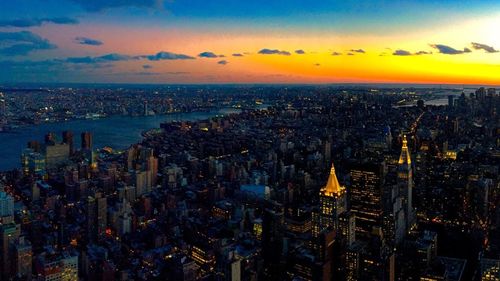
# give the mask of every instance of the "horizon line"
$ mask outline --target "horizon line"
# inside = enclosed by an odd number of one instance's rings
[[[449,87],[467,89],[482,87],[500,88],[500,84],[493,84],[451,83],[437,83],[407,82],[348,82],[320,83],[286,82],[281,83],[261,82],[250,83],[244,82],[235,82],[191,83],[160,83],[110,82],[0,82],[0,88],[7,86],[34,85],[97,85],[108,85],[147,86],[368,86],[377,87],[394,86],[417,87]]]

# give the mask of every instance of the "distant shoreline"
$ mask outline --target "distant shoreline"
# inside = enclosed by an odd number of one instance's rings
[[[0,134],[6,134],[15,132],[20,129],[27,128],[33,126],[48,124],[56,124],[69,122],[74,121],[96,120],[105,119],[113,117],[129,117],[133,118],[148,117],[156,116],[158,117],[165,116],[169,116],[179,114],[203,113],[207,113],[223,109],[237,109],[239,108],[227,107],[221,107],[219,108],[215,108],[208,110],[196,110],[187,112],[170,112],[158,114],[150,115],[134,115],[112,114],[107,114],[107,115],[95,118],[78,118],[76,117],[63,120],[58,120],[44,121],[37,123],[30,123],[16,124],[14,128],[15,129],[0,130]]]

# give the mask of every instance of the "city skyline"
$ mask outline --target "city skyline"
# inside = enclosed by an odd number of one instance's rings
[[[0,95],[0,235],[0,279],[5,280],[122,280],[185,280],[245,281],[256,280],[360,281],[413,280],[500,281],[499,188],[499,157],[498,116],[500,101],[497,89],[481,87],[474,89],[336,87],[332,86],[119,86],[8,87]]]
[[[153,83],[180,83],[184,84],[215,83],[360,83],[469,84],[500,85],[500,79],[497,74],[500,69],[500,39],[496,34],[496,27],[500,25],[499,3],[495,1],[400,1],[396,2],[382,1],[327,1],[312,3],[297,0],[265,2],[218,1],[213,3],[170,1],[46,1],[25,0],[0,4],[0,82]]]
[[[19,0],[0,3],[0,281],[128,281],[132,280],[219,281],[387,281],[391,280],[450,281],[500,281],[500,0],[271,0]]]

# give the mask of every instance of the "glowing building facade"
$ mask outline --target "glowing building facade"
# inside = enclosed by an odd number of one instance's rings
[[[403,203],[405,211],[405,216],[406,228],[407,232],[415,222],[415,211],[413,207],[412,197],[413,189],[413,182],[412,165],[411,158],[408,146],[406,135],[404,135],[403,139],[401,152],[398,163],[398,180],[399,192],[403,199]]]
[[[337,230],[339,226],[339,216],[347,210],[346,190],[344,186],[341,186],[337,178],[333,164],[332,164],[329,177],[327,183],[320,191],[320,205],[319,212],[313,212],[313,219],[314,223],[313,230],[313,237],[318,237],[319,234],[326,229],[331,228]]]

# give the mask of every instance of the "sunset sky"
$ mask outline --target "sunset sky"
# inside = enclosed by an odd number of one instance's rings
[[[0,82],[78,82],[119,83],[394,83],[479,84],[500,85],[500,1],[465,0],[379,1],[346,0],[342,1],[262,0],[243,1],[239,0],[106,0],[18,0],[0,2]]]

